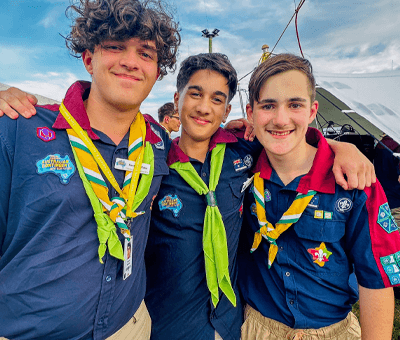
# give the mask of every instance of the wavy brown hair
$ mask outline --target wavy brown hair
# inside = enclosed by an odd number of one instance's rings
[[[179,30],[178,23],[174,21],[171,11],[167,11],[165,5],[159,0],[77,0],[76,3],[68,7],[67,12],[73,19],[74,23],[70,33],[66,38],[66,45],[70,50],[72,55],[79,58],[86,49],[94,53],[95,46],[100,45],[106,40],[123,41],[132,38],[138,38],[144,41],[149,40],[155,41],[157,51],[158,65],[160,68],[160,78],[167,74],[167,69],[174,72],[176,62],[177,50],[181,41]]]

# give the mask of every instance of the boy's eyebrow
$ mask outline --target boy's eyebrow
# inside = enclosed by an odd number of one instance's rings
[[[203,91],[203,88],[201,86],[197,85],[192,85],[188,87],[188,90],[193,89],[200,91]],[[228,98],[227,94],[223,93],[225,92],[219,91],[215,91],[214,94],[217,95],[225,97],[223,98]]]
[[[288,102],[305,102],[308,101],[304,98],[300,97],[292,97],[294,98],[289,98]],[[257,102],[258,104],[271,103],[275,103],[278,101],[274,99],[264,99],[262,100]]]
[[[142,49],[143,48],[154,52],[157,53],[157,49],[153,46],[148,44],[149,43],[145,43],[141,44]]]

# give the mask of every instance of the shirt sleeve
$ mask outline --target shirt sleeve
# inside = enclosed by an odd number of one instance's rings
[[[391,214],[389,206],[384,192],[379,182],[378,182],[358,194],[359,199],[355,202],[352,215],[349,220],[346,230],[346,246],[350,255],[349,257],[354,264],[356,276],[358,281],[361,286],[372,289],[378,289],[400,284],[400,235],[399,230]]]
[[[3,254],[3,246],[6,235],[8,211],[9,200],[10,196],[11,187],[12,171],[12,167],[14,155],[14,149],[11,142],[9,137],[15,129],[13,129],[11,125],[15,126],[15,124],[10,124],[10,119],[6,118],[1,120],[0,127],[0,172],[1,176],[0,193],[0,259]]]

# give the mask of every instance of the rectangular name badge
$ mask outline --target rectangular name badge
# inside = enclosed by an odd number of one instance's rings
[[[125,238],[124,247],[124,256],[123,275],[123,280],[124,280],[130,276],[132,272],[132,254],[133,240],[134,239],[130,238],[129,242],[127,238]]]
[[[133,171],[135,164],[135,162],[130,160],[118,158],[116,158],[116,161],[114,167],[115,169],[127,171]],[[142,163],[140,174],[149,174],[150,172],[150,164]]]

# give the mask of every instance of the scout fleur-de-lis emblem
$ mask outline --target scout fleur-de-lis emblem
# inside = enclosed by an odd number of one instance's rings
[[[316,249],[311,248],[306,251],[312,255],[313,259],[313,262],[317,264],[321,267],[322,267],[326,264],[325,263],[329,261],[328,259],[332,253],[333,252],[328,251],[324,242],[322,242],[319,247],[315,248]]]

